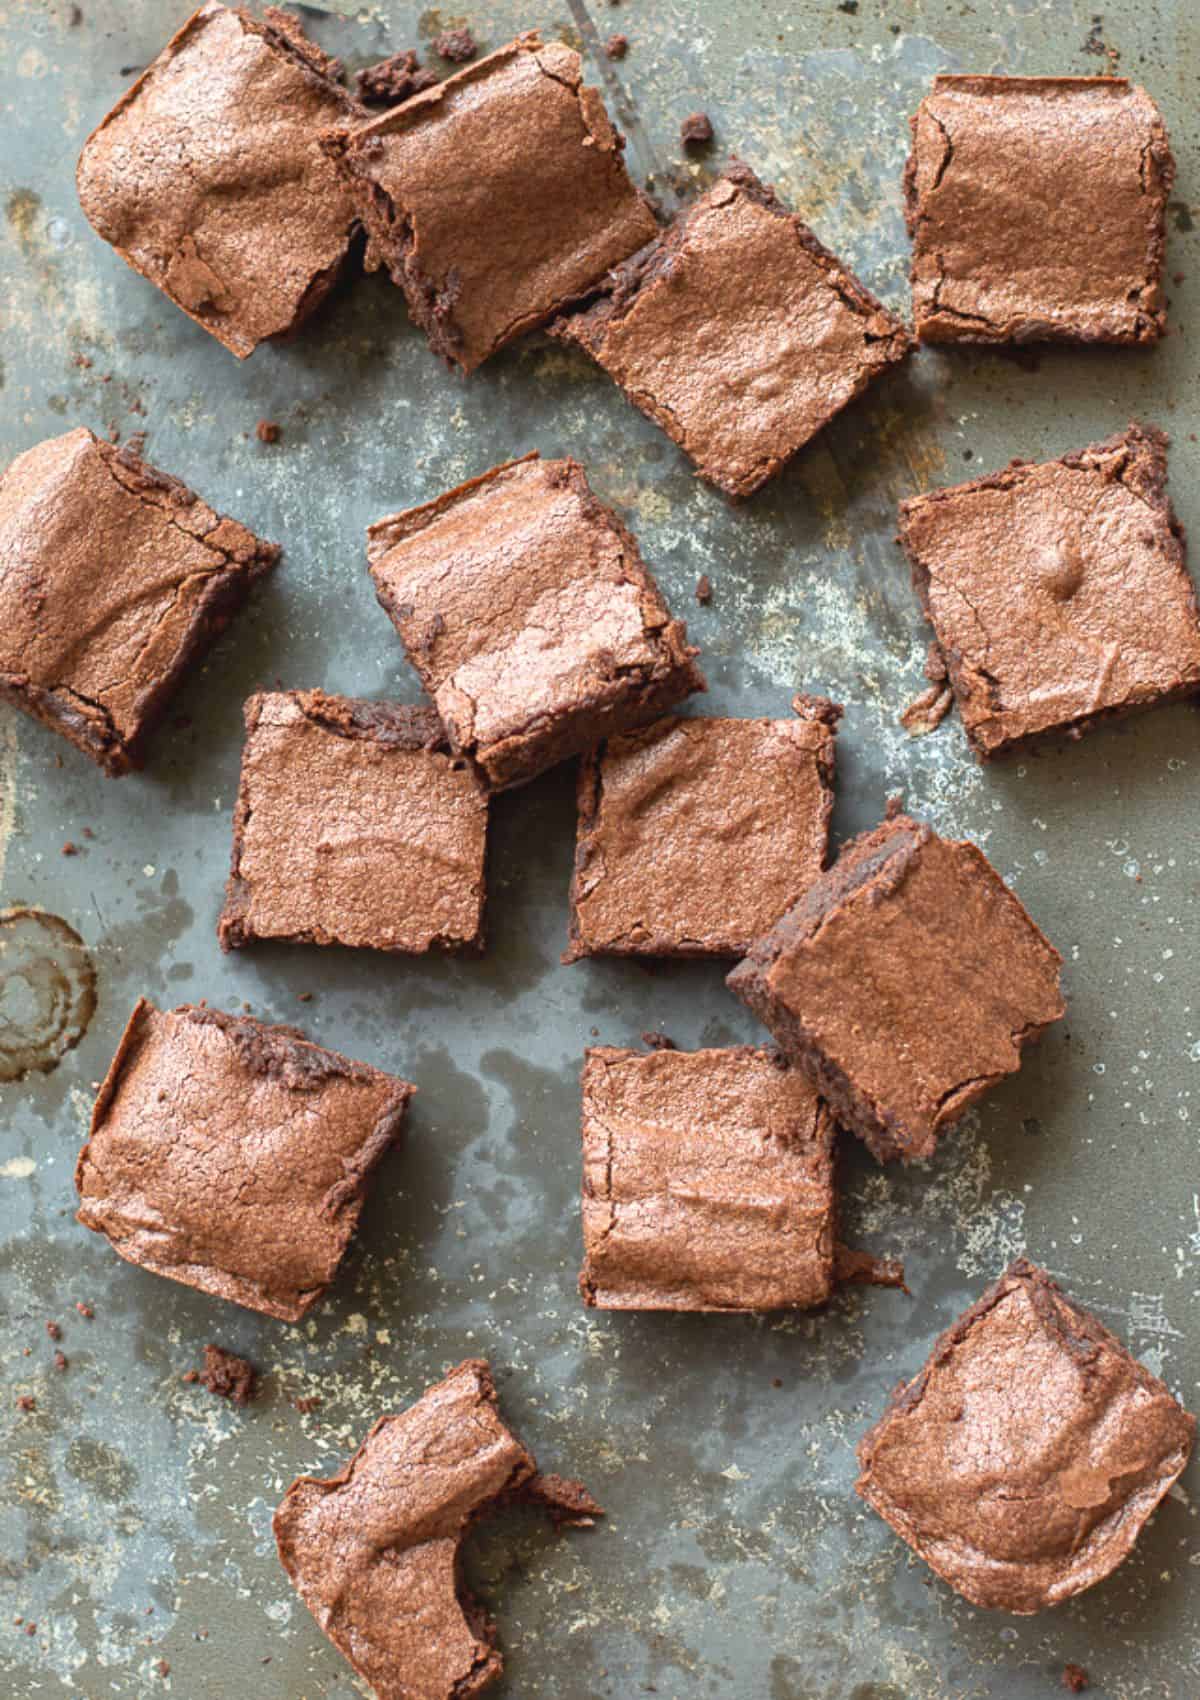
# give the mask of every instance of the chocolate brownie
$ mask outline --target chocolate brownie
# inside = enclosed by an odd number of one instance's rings
[[[281,550],[211,509],[183,485],[147,464],[131,446],[119,450],[82,427],[25,451],[0,479],[0,696],[65,736],[113,776],[142,765],[149,736],[181,678],[240,607],[254,582],[276,565]]]
[[[467,758],[490,790],[517,785],[612,734],[649,721],[693,691],[706,688],[682,622],[673,620],[629,532],[591,493],[582,467],[572,459],[543,461],[535,453],[497,467],[416,509],[386,517],[368,529],[368,555],[379,601],[392,619],[446,730],[451,749]]]
[[[702,476],[735,498],[754,492],[874,379],[909,355],[913,343],[902,325],[743,164],[735,164],[658,238],[611,274],[597,302],[555,322],[550,334],[586,350],[644,413],[656,422],[693,461]]]
[[[1013,462],[1005,471],[902,503],[901,537],[927,617],[935,631],[968,737],[981,759],[1005,753],[1049,732],[1081,733],[1096,721],[1200,690],[1200,614],[1186,565],[1183,533],[1167,495],[1167,438],[1161,430],[1133,425],[1124,433],[1047,464]]]
[[[583,1264],[579,1286],[586,1304],[607,1309],[746,1311],[821,1305],[834,1289],[836,1224],[832,1118],[801,1072],[749,1046],[728,1049],[631,1051],[604,1047],[587,1049],[583,1074]]]
[[[467,374],[500,348],[586,293],[606,271],[651,239],[657,227],[652,211],[628,177],[622,157],[623,140],[613,128],[597,91],[583,84],[580,55],[531,31],[363,127],[345,125],[327,132],[323,144],[353,190],[369,237],[367,267],[385,265],[437,354]]]
[[[231,871],[218,933],[226,950],[266,938],[409,952],[482,946],[488,801],[466,761],[451,755],[433,709],[349,699],[314,690],[255,695],[245,706],[247,737],[235,815]]]
[[[823,869],[833,792],[835,726],[841,709],[818,699],[795,699],[800,718],[791,721],[669,717],[643,729],[613,737],[583,757],[578,780],[578,838],[571,894],[569,961],[596,954],[663,956],[740,956],[801,894]]]
[[[335,1275],[356,1225],[368,1182],[387,1149],[398,1140],[412,1085],[312,1044],[296,1031],[194,1005],[164,1013],[142,998],[135,1008],[93,1110],[89,1139],[77,1160],[78,1221],[107,1237],[119,1256],[150,1271],[286,1321],[297,1321],[322,1296]]]
[[[215,1344],[211,1343],[205,1346],[203,1372],[192,1372],[194,1378],[202,1384],[209,1393],[244,1406],[256,1400],[259,1392],[259,1373],[250,1361]]]
[[[381,1417],[348,1463],[332,1478],[301,1477],[292,1483],[274,1515],[274,1532],[282,1566],[319,1626],[380,1700],[473,1700],[500,1676],[504,1662],[495,1642],[495,1625],[468,1592],[460,1571],[460,1546],[468,1529],[491,1509],[518,1496],[546,1502],[567,1521],[586,1524],[600,1509],[578,1484],[536,1474],[535,1460],[500,1417],[490,1366],[478,1359],[462,1363],[403,1413]]]
[[[1163,119],[1145,91],[1118,77],[1018,77],[941,74],[911,121],[913,143],[905,174],[906,212],[913,243],[912,290],[917,333],[926,341],[994,342],[1058,340],[1115,343],[1152,343],[1167,327],[1163,279],[1166,201],[1176,172]]]
[[[973,1604],[1027,1616],[1060,1603],[1103,1580],[1128,1556],[1148,1519],[1185,1467],[1193,1444],[1195,1420],[1097,1319],[1066,1298],[1044,1271],[1020,1259],[936,1341],[926,1366],[914,1380],[896,1391],[883,1417],[860,1441],[857,1491],[940,1577]]]
[[[858,1134],[880,1160],[927,1158],[946,1129],[992,1086],[1019,1067],[1022,1047],[1065,1013],[1058,980],[1062,959],[974,844],[942,839],[926,826],[899,813],[845,847],[837,861],[731,972],[727,983],[771,1030],[784,1051],[806,1070],[838,1121]]]
[[[268,8],[264,21],[213,1],[194,13],[88,139],[79,160],[76,186],[88,221],[132,266],[241,359],[262,341],[293,331],[327,296],[344,265],[356,220],[353,199],[317,141],[320,130],[362,111],[335,79],[341,68],[305,37],[296,20],[277,8]]]

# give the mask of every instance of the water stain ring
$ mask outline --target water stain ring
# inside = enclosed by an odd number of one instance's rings
[[[91,957],[79,934],[61,918],[37,909],[13,907],[0,910],[0,1082],[18,1081],[31,1072],[49,1073],[82,1038],[96,1008],[96,973]]]

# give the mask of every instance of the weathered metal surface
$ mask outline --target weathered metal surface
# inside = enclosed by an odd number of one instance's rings
[[[185,690],[146,776],[113,783],[24,719],[0,714],[0,904],[42,905],[80,932],[99,970],[99,1006],[83,1040],[55,1069],[0,1088],[3,1491],[0,1496],[0,1688],[16,1700],[152,1696],[348,1700],[355,1684],[288,1588],[269,1539],[270,1510],[295,1472],[333,1466],[381,1412],[402,1405],[463,1354],[487,1353],[501,1370],[505,1407],[545,1464],[582,1475],[611,1512],[595,1533],[556,1540],[532,1519],[479,1537],[474,1568],[501,1621],[512,1697],[738,1696],[740,1700],[1027,1700],[1056,1693],[1063,1660],[1082,1662],[1107,1700],[1183,1700],[1200,1692],[1200,1548],[1190,1472],[1118,1577],[1056,1614],[1017,1623],[970,1609],[929,1577],[851,1494],[853,1441],[930,1341],[1017,1249],[1027,1246],[1195,1405],[1200,1345],[1193,1303],[1200,1263],[1194,1084],[1200,1082],[1196,713],[1181,705],[985,774],[970,761],[957,722],[911,742],[896,717],[918,688],[926,638],[892,534],[899,496],[1006,462],[1075,448],[1142,415],[1174,432],[1173,489],[1184,519],[1198,529],[1194,330],[1200,14],[1183,0],[1123,0],[1094,25],[1091,0],[752,3],[500,4],[466,20],[374,3],[351,19],[307,13],[321,42],[357,65],[465,20],[492,46],[531,23],[581,44],[628,132],[634,170],[670,182],[682,116],[707,108],[724,152],[739,151],[896,307],[908,306],[899,183],[910,111],[938,68],[1094,72],[1106,44],[1164,106],[1181,164],[1169,254],[1176,331],[1158,352],[927,353],[840,420],[771,487],[739,511],[696,483],[678,453],[591,367],[533,339],[462,384],[440,369],[379,277],[346,288],[299,341],[238,365],[91,234],[73,196],[73,163],[85,134],[183,16],[168,0],[58,0],[2,0],[4,387],[0,456],[78,423],[148,430],[150,456],[287,549],[284,567]],[[480,962],[402,961],[337,951],[264,948],[223,961],[214,942],[247,692],[263,682],[415,697],[414,682],[363,571],[366,522],[531,446],[576,454],[637,530],[647,557],[704,648],[714,712],[782,713],[797,686],[844,699],[837,834],[871,824],[894,789],[941,827],[978,839],[1066,954],[1071,1016],[926,1169],[886,1173],[846,1142],[847,1232],[907,1260],[913,1294],[849,1292],[824,1314],[773,1320],[586,1315],[578,1300],[578,1061],[592,1035],[620,1044],[654,1026],[686,1046],[754,1035],[714,966],[559,965],[573,837],[572,775],[563,770],[495,805],[489,954]],[[131,1269],[73,1221],[72,1168],[93,1093],[137,993],[168,1003],[201,997],[284,1021],[420,1083],[408,1148],[387,1165],[342,1280],[305,1326],[287,1329]],[[247,1353],[268,1372],[264,1402],[240,1413],[180,1380],[210,1338]],[[69,1369],[56,1372],[45,1320],[60,1321]],[[619,27],[632,48],[614,64],[598,48]],[[260,416],[282,424],[277,446],[253,438]],[[699,573],[715,587],[711,607],[690,603]]]

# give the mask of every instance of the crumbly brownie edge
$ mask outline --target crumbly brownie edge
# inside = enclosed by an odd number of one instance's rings
[[[943,660],[961,714],[961,702],[966,695],[961,652],[939,641],[931,614],[929,569],[911,538],[907,517],[921,508],[981,491],[1013,488],[1040,465],[1049,464],[1087,472],[1104,472],[1097,463],[1124,449],[1127,458],[1110,476],[1123,483],[1154,512],[1162,525],[1162,550],[1185,584],[1194,618],[1200,623],[1200,602],[1186,562],[1186,532],[1174,509],[1168,490],[1168,434],[1158,427],[1134,421],[1125,430],[1044,464],[1015,458],[1006,468],[961,484],[933,490],[900,503],[899,541],[908,559],[912,584]],[[974,754],[982,762],[1015,756],[1056,737],[1077,739],[1098,726],[1170,702],[1186,699],[1200,693],[1200,675],[1164,692],[1076,716],[1046,730],[986,743],[974,728],[963,727]]]

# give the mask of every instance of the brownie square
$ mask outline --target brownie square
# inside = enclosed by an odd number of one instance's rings
[[[1062,959],[974,844],[942,839],[924,825],[900,814],[846,845],[837,861],[731,972],[727,983],[771,1030],[784,1051],[805,1069],[839,1122],[857,1133],[880,1160],[927,1158],[946,1129],[992,1086],[1019,1067],[1022,1047],[1065,1013],[1058,980]]]
[[[325,136],[325,146],[353,189],[369,238],[367,266],[385,265],[435,352],[465,375],[499,349],[585,293],[605,272],[649,240],[658,227],[650,207],[630,181],[622,157],[623,140],[611,125],[598,91],[583,84],[580,56],[560,43],[545,44],[531,31],[364,126],[343,126]]]
[[[578,839],[571,892],[570,945],[563,960],[603,954],[647,956],[740,956],[792,904],[823,869],[833,800],[834,742],[839,708],[821,699],[796,698],[796,721],[669,717],[643,729],[612,737],[582,759],[578,783]]]
[[[1117,343],[1153,343],[1167,328],[1164,291],[1165,207],[1176,170],[1162,118],[1146,91],[1118,77],[1017,77],[941,74],[911,121],[913,143],[905,174],[906,216],[913,243],[912,274],[913,307],[918,335],[925,341],[1016,342],[1054,340]]]
[[[1054,1606],[1103,1580],[1127,1557],[1151,1514],[1185,1467],[1193,1444],[1195,1420],[1098,1320],[1066,1297],[1044,1271],[1021,1259],[938,1339],[922,1372],[895,1393],[883,1417],[859,1442],[860,1477],[855,1489],[941,1578],[973,1604],[1026,1616]]]
[[[276,564],[281,550],[211,509],[182,484],[144,462],[130,445],[119,450],[82,427],[25,451],[0,479],[0,696],[57,731],[115,776],[142,764],[147,740],[179,681],[245,600],[253,583]]]
[[[78,161],[77,184],[82,209],[95,229],[127,262],[241,359],[262,341],[290,332],[319,305],[332,287],[346,259],[355,218],[353,199],[318,143],[319,129],[361,111],[335,80],[341,68],[305,37],[295,18],[272,6],[262,22],[246,11],[209,2],[190,18],[90,136]]]
[[[637,406],[682,447],[703,477],[735,498],[750,495],[878,376],[904,359],[914,345],[903,326],[744,165],[735,164],[652,244],[613,272],[600,299],[585,311],[557,320],[551,334],[586,349]]]
[[[670,1049],[639,1052],[597,1046],[586,1051],[583,1075],[583,1264],[579,1286],[586,1305],[607,1309],[743,1311],[812,1307],[826,1302],[834,1287],[836,1222],[832,1118],[800,1071],[764,1051],[741,1047],[685,1053]]]
[[[913,580],[937,639],[968,737],[980,759],[1006,753],[1041,735],[1062,731],[1077,736],[1097,721],[1200,689],[1200,614],[1186,565],[1183,534],[1167,495],[1167,438],[1160,430],[1134,424],[1125,433],[1043,465],[1015,462],[1002,472],[902,503],[901,538],[912,568]]]
[[[163,1013],[143,998],[136,1006],[95,1104],[89,1136],[77,1162],[78,1221],[107,1237],[117,1254],[149,1271],[286,1321],[298,1321],[322,1295],[333,1279],[356,1226],[368,1181],[385,1152],[398,1139],[412,1085],[310,1043],[296,1031],[194,1005]]]
[[[292,1483],[276,1511],[273,1526],[281,1565],[320,1627],[379,1700],[471,1700],[498,1679],[504,1667],[492,1621],[467,1590],[459,1568],[461,1544],[470,1527],[489,1511],[519,1496],[544,1504],[563,1521],[586,1524],[601,1510],[579,1484],[537,1474],[534,1458],[500,1416],[491,1369],[482,1359],[464,1361],[402,1413],[380,1417],[351,1459],[330,1479],[302,1476]]]
[[[233,855],[219,937],[225,950],[267,938],[412,952],[482,946],[488,801],[467,763],[451,754],[433,709],[336,697],[316,690],[255,695],[244,708],[247,734],[234,822]]]
[[[534,453],[485,473],[423,506],[385,518],[368,529],[368,555],[379,601],[392,619],[446,730],[451,749],[467,758],[491,791],[517,785],[610,735],[651,720],[691,692],[706,688],[682,622],[673,620],[629,532],[591,493],[582,467],[572,459],[543,461]]]

